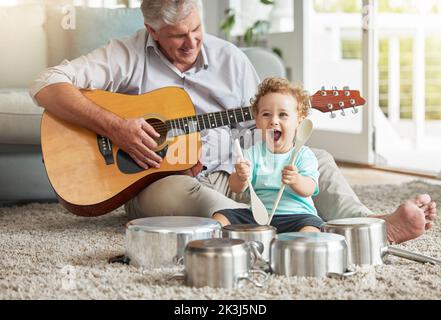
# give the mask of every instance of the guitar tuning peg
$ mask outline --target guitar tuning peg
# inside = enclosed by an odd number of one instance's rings
[[[341,110],[341,114],[342,116],[346,116],[345,110],[344,109],[345,103],[342,101],[340,101],[339,104],[339,106]]]
[[[330,113],[331,113],[330,116],[331,119],[334,119],[336,116],[333,111],[334,109],[334,108],[333,104],[329,103],[328,102],[327,108]]]
[[[353,114],[357,114],[359,110],[354,107],[351,108],[353,109],[352,112]]]
[[[348,90],[349,92],[350,88],[349,86],[345,86],[344,85],[343,90]]]
[[[323,91],[325,91],[326,90],[325,86],[322,86],[321,89]]]

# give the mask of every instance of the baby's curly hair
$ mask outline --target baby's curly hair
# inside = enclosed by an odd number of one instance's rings
[[[292,95],[296,99],[298,103],[297,110],[299,118],[306,118],[308,115],[310,107],[309,101],[310,97],[309,93],[302,88],[302,86],[293,84],[288,80],[284,78],[274,77],[269,77],[264,80],[258,87],[258,91],[254,98],[250,100],[251,104],[252,110],[256,115],[258,112],[258,104],[261,98],[269,93],[279,93],[283,94]]]

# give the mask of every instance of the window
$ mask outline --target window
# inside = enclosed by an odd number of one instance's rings
[[[273,4],[266,5],[258,0],[230,0],[230,8],[236,12],[236,23],[231,34],[235,36],[241,35],[258,20],[264,20],[269,21],[270,25],[269,33],[293,32],[294,28],[294,21],[293,17],[294,15],[293,0],[275,0]]]

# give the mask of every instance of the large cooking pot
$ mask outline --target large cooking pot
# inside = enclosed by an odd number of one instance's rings
[[[326,223],[324,227],[324,232],[336,233],[345,237],[348,245],[348,253],[349,263],[359,265],[379,265],[383,264],[383,258],[388,254],[394,255],[403,258],[423,263],[441,263],[441,261],[430,257],[394,247],[388,245],[385,221],[377,218],[346,218],[342,219],[332,220]]]
[[[243,280],[248,281],[259,287],[263,287],[263,283],[253,279],[252,275],[257,274],[263,276],[264,282],[268,278],[267,274],[260,270],[252,270],[252,266],[257,259],[256,250],[261,247],[253,242],[248,242],[241,239],[216,238],[216,239],[195,240],[188,243],[185,249],[184,258],[185,271],[181,274],[176,274],[171,278],[184,280],[186,285],[194,287],[204,287],[206,286],[216,288],[234,289],[239,287],[243,284]]]
[[[268,264],[270,260],[270,244],[272,240],[276,235],[277,231],[275,227],[267,225],[245,224],[237,224],[235,225],[227,225],[222,228],[222,237],[226,238],[235,239],[243,239],[247,241],[254,241],[262,244],[263,246],[262,259]]]
[[[315,233],[294,232],[279,234],[272,240],[270,247],[270,263],[272,272],[279,275],[321,277],[334,275],[347,276],[354,274],[355,272],[348,269],[347,245],[344,237],[340,235],[327,233]]]
[[[182,263],[183,256],[185,247],[188,242],[193,240],[220,237],[221,229],[221,225],[214,219],[184,216],[162,216],[137,219],[129,222],[126,227],[126,256],[130,259],[130,263],[138,267],[154,268],[171,266]]]

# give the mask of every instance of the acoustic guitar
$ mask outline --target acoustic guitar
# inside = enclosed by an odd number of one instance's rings
[[[43,114],[41,125],[41,142],[44,163],[49,180],[63,206],[73,213],[82,216],[97,216],[108,213],[122,205],[150,184],[159,179],[192,168],[198,161],[201,148],[200,131],[252,120],[253,116],[250,106],[204,114],[196,114],[192,101],[183,89],[176,87],[167,87],[140,95],[129,95],[96,90],[83,90],[82,93],[89,99],[98,105],[124,118],[143,117],[161,135],[156,141],[158,146],[155,152],[163,158],[160,168],[141,169],[129,156],[108,138],[62,120],[47,112]],[[311,96],[311,107],[324,112],[330,112],[335,116],[335,111],[353,108],[365,104],[365,100],[360,96],[359,92],[347,89],[342,90],[322,90]]]

